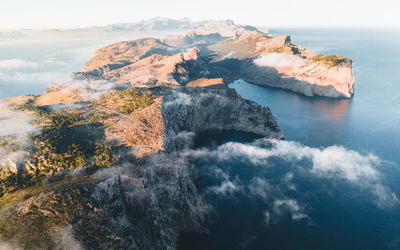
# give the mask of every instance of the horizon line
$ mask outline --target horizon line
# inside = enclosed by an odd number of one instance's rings
[[[338,28],[343,29],[365,29],[369,28],[380,29],[399,29],[400,25],[398,24],[389,25],[355,24],[348,24],[336,25],[326,24],[322,25],[296,24],[274,24],[270,25],[266,24],[255,24],[241,23],[229,18],[225,19],[214,19],[210,18],[206,19],[199,19],[197,20],[185,17],[177,18],[173,18],[156,16],[151,18],[136,20],[138,21],[124,22],[114,22],[106,24],[99,24],[76,26],[68,26],[60,27],[62,26],[36,27],[38,28],[27,27],[4,29],[0,29],[0,32],[8,32],[31,31],[40,31],[44,32],[54,30],[66,31],[67,30],[74,30],[94,28],[98,28],[116,25],[127,24],[133,24],[138,23],[142,21],[150,21],[154,19],[158,19],[175,20],[179,21],[188,20],[191,22],[196,23],[208,21],[227,21],[231,20],[235,24],[247,26],[246,25],[262,28],[274,29],[279,28],[319,28],[334,29]]]

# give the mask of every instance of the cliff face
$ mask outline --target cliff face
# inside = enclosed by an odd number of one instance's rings
[[[286,89],[303,94],[307,96],[321,96],[339,98],[351,98],[354,93],[354,78],[352,73],[351,60],[346,60],[338,63],[332,66],[326,64],[325,62],[313,61],[313,58],[309,59],[305,59],[295,55],[267,54],[269,55],[262,55],[258,58],[244,61],[240,66],[240,70],[241,78],[249,82],[261,85]],[[276,60],[281,58],[280,63]],[[286,59],[287,64],[283,63]]]
[[[262,107],[254,102],[242,99],[233,89],[225,88],[181,88],[165,96],[163,101],[162,110],[165,126],[164,147],[169,151],[175,151],[185,146],[181,132],[194,133],[211,129],[232,130],[251,133],[265,137],[283,139],[283,134],[278,125],[269,108]]]
[[[139,163],[126,163],[118,168],[110,168],[91,176],[83,176],[67,177],[60,181],[52,182],[36,187],[19,190],[11,194],[7,194],[0,199],[0,230],[1,239],[11,243],[15,248],[20,247],[28,249],[174,249],[181,233],[206,233],[207,206],[197,191],[194,181],[199,177],[194,176],[194,172],[183,159],[175,159],[171,156],[158,155]]]
[[[90,72],[96,75],[102,75],[112,70],[121,68],[127,65],[138,61],[143,58],[151,55],[156,53],[162,55],[173,54],[173,52],[169,51],[170,47],[162,42],[161,40],[152,38],[146,38],[128,42],[120,42],[97,50],[91,60],[83,67],[82,72]]]
[[[187,82],[189,78],[198,75],[205,70],[205,66],[199,55],[200,50],[195,47],[187,50],[180,48],[174,48],[162,43],[160,40],[150,38],[127,42],[123,42],[115,44],[99,50],[95,54],[92,60],[83,67],[83,74],[93,77],[111,81],[115,84],[129,84],[136,87],[158,86],[161,85],[169,86],[174,85],[178,86]]]
[[[210,45],[208,48],[215,53],[214,59],[215,71],[223,72],[226,78],[231,80],[242,79],[256,84],[286,89],[309,96],[321,96],[339,98],[350,98],[354,93],[354,80],[352,72],[351,60],[337,55],[332,56],[320,55],[317,56],[314,52],[299,46],[291,44],[290,37],[286,36],[269,37],[256,32],[247,32],[237,38],[232,38]],[[229,68],[235,68],[235,71],[229,70]]]
[[[174,47],[160,40],[150,38],[118,43],[99,50],[82,71],[55,83],[42,96],[24,96],[6,100],[6,114],[23,113],[0,119],[0,124],[5,121],[11,124],[28,123],[22,137],[8,132],[0,135],[0,239],[24,248],[151,249],[174,249],[179,237],[186,233],[206,233],[207,206],[197,191],[200,178],[184,156],[185,151],[192,146],[196,134],[211,129],[232,130],[250,133],[263,137],[282,139],[283,134],[269,109],[242,98],[233,89],[229,89],[224,82],[241,78],[260,84],[272,84],[308,95],[343,96],[345,92],[352,95],[351,60],[339,57],[322,57],[292,44],[287,36],[272,38],[256,32],[243,32],[249,28],[235,26],[228,22],[227,26],[234,27],[226,35],[234,37],[227,38],[198,30],[192,36],[193,40],[200,41],[199,36],[211,36],[217,39],[204,39],[203,52],[197,47]]]
[[[130,84],[137,87],[158,86],[181,86],[199,78],[223,78],[226,83],[239,79],[243,79],[252,83],[286,89],[309,96],[321,96],[339,98],[350,98],[354,92],[354,79],[352,73],[351,60],[340,56],[334,56],[318,55],[314,52],[292,44],[289,36],[281,36],[271,37],[257,30],[247,29],[230,24],[229,34],[223,34],[219,31],[211,32],[217,29],[211,25],[204,30],[195,30],[188,33],[184,36],[172,37],[163,41],[152,38],[141,39],[133,41],[118,43],[98,50],[91,61],[82,69],[85,74],[118,84]]]
[[[17,152],[21,157],[10,159],[14,165],[1,161],[0,190],[0,238],[16,247],[31,248],[64,248],[107,249],[111,248],[130,249],[175,249],[179,237],[184,234],[206,233],[207,206],[197,191],[200,178],[184,156],[184,152],[192,146],[195,133],[210,129],[234,130],[253,133],[263,137],[283,138],[282,132],[269,109],[243,99],[232,89],[227,88],[220,80],[207,82],[206,87],[181,87],[177,89],[161,86],[153,88],[109,87],[100,89],[95,86],[108,83],[90,78],[83,81],[83,74],[77,74],[75,79],[81,83],[68,86],[64,83],[55,84],[43,95],[7,99],[9,108],[31,116],[27,121],[35,123],[38,132],[26,139],[29,146],[23,147],[12,143],[16,138],[6,137],[7,157]],[[182,55],[183,60],[194,58],[190,54]],[[66,98],[69,93],[74,93],[73,98]]]

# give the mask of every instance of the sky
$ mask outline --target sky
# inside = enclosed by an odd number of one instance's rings
[[[70,28],[92,26],[99,26],[124,22],[132,22],[155,17],[181,18],[186,17],[196,21],[206,19],[231,19],[238,23],[270,27],[286,26],[349,27],[366,27],[370,26],[387,27],[400,27],[400,17],[398,13],[400,5],[398,0],[328,0],[244,0],[240,1],[234,0],[203,0],[199,1],[181,0],[159,0],[155,1],[149,0],[28,0],[0,0],[0,30],[14,30],[28,28],[38,29],[59,28]]]

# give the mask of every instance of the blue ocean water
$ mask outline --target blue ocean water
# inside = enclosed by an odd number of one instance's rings
[[[0,41],[0,98],[29,94],[37,95],[43,93],[50,83],[64,76],[73,72],[79,72],[86,62],[90,60],[96,50],[107,45],[124,40],[136,39],[139,34],[123,34],[121,35],[108,36],[101,38],[93,38],[81,39],[78,37],[65,39],[56,36],[52,38],[25,40],[6,40]]]
[[[268,142],[252,142],[253,138],[242,136],[228,136],[224,133],[220,134],[226,141],[238,142],[224,144],[219,140],[220,146],[198,149],[205,152],[204,156],[193,160],[204,176],[201,191],[209,205],[209,221],[210,235],[205,239],[189,238],[181,243],[181,249],[400,249],[400,205],[398,199],[400,193],[400,30],[342,29],[295,29],[291,30],[271,30],[276,34],[291,34],[293,44],[300,44],[319,53],[343,55],[352,59],[356,83],[354,97],[349,100],[337,100],[325,98],[311,98],[282,90],[259,86],[237,80],[229,86],[236,89],[241,96],[271,108],[285,134],[286,142],[279,146],[268,146]],[[370,167],[377,171],[371,175],[365,172]]]
[[[400,30],[348,29],[273,29],[272,34],[290,34],[293,42],[320,53],[339,54],[352,58],[356,82],[354,98],[347,100],[336,100],[324,98],[311,98],[286,91],[258,86],[240,80],[230,84],[241,96],[271,108],[285,134],[286,142],[281,143],[260,140],[248,134],[208,131],[208,137],[218,139],[215,143],[211,140],[199,141],[196,156],[204,156],[191,159],[203,176],[200,192],[204,195],[209,207],[209,236],[198,239],[194,237],[181,243],[181,249],[400,249],[400,187],[400,70]],[[0,61],[19,59],[23,61],[14,61],[15,68],[0,67],[0,97],[28,94],[39,94],[46,88],[49,82],[64,74],[79,70],[90,58],[96,49],[111,42],[102,40],[36,41],[0,42]]]

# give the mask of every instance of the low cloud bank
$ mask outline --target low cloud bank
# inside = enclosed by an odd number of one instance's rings
[[[19,138],[23,138],[29,133],[33,132],[37,130],[36,127],[32,123],[33,118],[27,114],[10,109],[6,103],[0,101],[0,136],[14,136]]]
[[[27,68],[31,68],[35,69],[38,68],[38,63],[30,61],[26,61],[18,58],[14,58],[16,59],[0,60],[0,69],[10,69]]]
[[[24,249],[20,247],[15,244],[14,244],[7,242],[1,242],[0,240],[0,250],[20,250]]]
[[[24,148],[29,145],[29,141],[26,137],[29,133],[33,133],[37,132],[37,128],[32,124],[33,117],[21,112],[10,109],[6,103],[0,101],[0,167],[8,165],[16,167],[18,163],[24,160],[25,154]],[[5,140],[8,143],[12,143],[16,148],[12,150],[7,149],[2,147],[2,143],[1,139]]]
[[[54,88],[62,91],[66,91],[68,95],[68,93],[72,91],[77,92],[85,101],[89,101],[94,100],[98,98],[102,95],[106,93],[114,87],[114,84],[108,81],[104,80],[90,80],[78,79],[71,75],[67,75],[57,80],[55,83],[50,84],[50,88]]]
[[[8,73],[0,72],[0,81],[1,81],[7,84],[13,83],[22,83],[28,85],[26,86],[39,85],[37,84],[43,85],[62,77],[63,74],[59,72],[24,72]]]
[[[73,229],[71,225],[67,225],[69,226],[54,228],[52,232],[53,236],[53,241],[57,243],[57,249],[82,250],[84,249],[82,245],[75,238],[73,234]]]
[[[353,193],[367,194],[375,205],[383,210],[396,207],[399,203],[397,196],[385,183],[384,175],[378,170],[382,167],[383,161],[373,154],[364,154],[338,146],[332,146],[324,148],[318,148],[308,147],[296,142],[261,139],[249,144],[230,142],[213,149],[202,149],[186,152],[186,156],[198,159],[207,159],[210,163],[206,168],[206,175],[218,181],[206,189],[206,195],[211,193],[220,197],[236,199],[238,194],[252,199],[256,199],[264,203],[264,221],[268,225],[278,222],[284,216],[288,214],[293,221],[304,221],[308,223],[313,223],[312,219],[306,212],[311,208],[309,202],[302,200],[301,188],[305,187],[303,182],[327,184],[339,193],[347,189],[361,190]],[[332,195],[332,193],[321,187],[321,189],[307,191],[323,195]],[[236,169],[246,168],[246,174],[238,174]],[[221,166],[227,166],[224,170]]]
[[[297,67],[306,62],[306,60],[298,56],[286,54],[274,53],[270,53],[263,55],[254,60],[253,63],[259,66],[280,67]]]
[[[173,94],[174,99],[170,101],[165,103],[166,106],[177,105],[189,105],[192,103],[192,99],[191,96],[185,93],[174,91]]]

